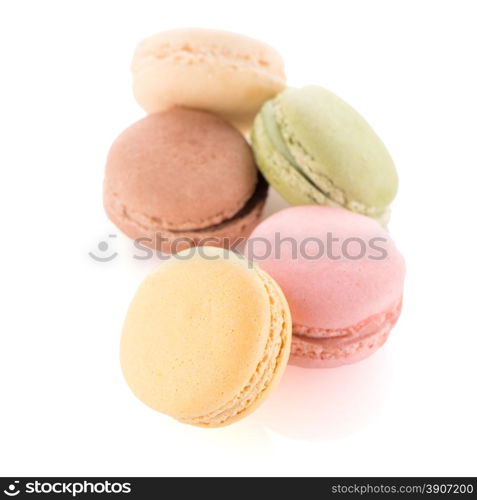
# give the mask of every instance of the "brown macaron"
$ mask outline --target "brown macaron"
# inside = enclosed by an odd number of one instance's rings
[[[204,245],[230,248],[249,235],[259,220],[267,194],[268,186],[257,170],[250,147],[240,133],[221,118],[206,112],[183,108],[173,108],[160,113],[149,115],[130,126],[115,140],[108,154],[104,185],[104,204],[107,215],[120,230],[143,245],[163,251],[173,253],[193,246]]]

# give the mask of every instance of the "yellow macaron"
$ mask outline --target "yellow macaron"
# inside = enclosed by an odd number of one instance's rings
[[[135,395],[148,406],[185,423],[207,427],[215,427],[229,424],[245,416],[256,408],[267,396],[280,378],[289,358],[291,338],[291,321],[289,307],[280,289],[270,276],[256,266],[233,252],[213,247],[198,247],[175,254],[142,282],[132,302],[124,324],[121,342],[121,365],[126,380]]]

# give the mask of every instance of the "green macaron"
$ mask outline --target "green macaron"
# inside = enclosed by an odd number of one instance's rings
[[[389,206],[397,193],[398,179],[394,164],[385,146],[370,126],[351,106],[329,91],[318,86],[308,86],[300,89],[290,88],[265,103],[255,120],[251,136],[253,148],[258,166],[269,183],[292,205],[319,204],[338,206],[372,217],[385,225],[389,217]]]

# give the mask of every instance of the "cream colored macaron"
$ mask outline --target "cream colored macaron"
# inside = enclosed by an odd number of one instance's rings
[[[280,55],[271,47],[259,41],[243,35],[222,31],[194,28],[188,28],[161,32],[146,39],[137,46],[132,62],[133,84],[133,91],[139,105],[148,113],[154,113],[173,106],[181,106],[195,108],[212,112],[231,122],[242,130],[249,129],[256,114],[264,102],[273,97],[285,87],[284,65]]]
[[[289,358],[291,335],[291,321],[288,305],[279,287],[268,274],[233,252],[213,247],[198,247],[183,251],[173,256],[145,279],[132,302],[125,321],[121,342],[121,365],[126,380],[135,395],[148,406],[188,424],[211,427],[227,425],[245,416],[256,408],[267,396],[280,378]]]

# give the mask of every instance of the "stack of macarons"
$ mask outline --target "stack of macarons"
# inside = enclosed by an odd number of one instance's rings
[[[122,232],[142,244],[171,256],[142,282],[125,319],[121,343],[121,367],[131,389],[145,404],[182,422],[207,427],[227,425],[250,413],[262,402],[278,382],[288,361],[304,367],[332,367],[360,361],[384,344],[401,311],[405,263],[386,230],[391,203],[397,192],[397,173],[388,151],[368,123],[350,105],[322,87],[287,88],[281,55],[266,44],[239,34],[203,29],[179,29],[153,35],[138,45],[132,63],[134,96],[147,115],[127,129],[114,141],[107,159],[104,186],[104,205],[107,215]],[[270,185],[292,206],[260,221]]]

